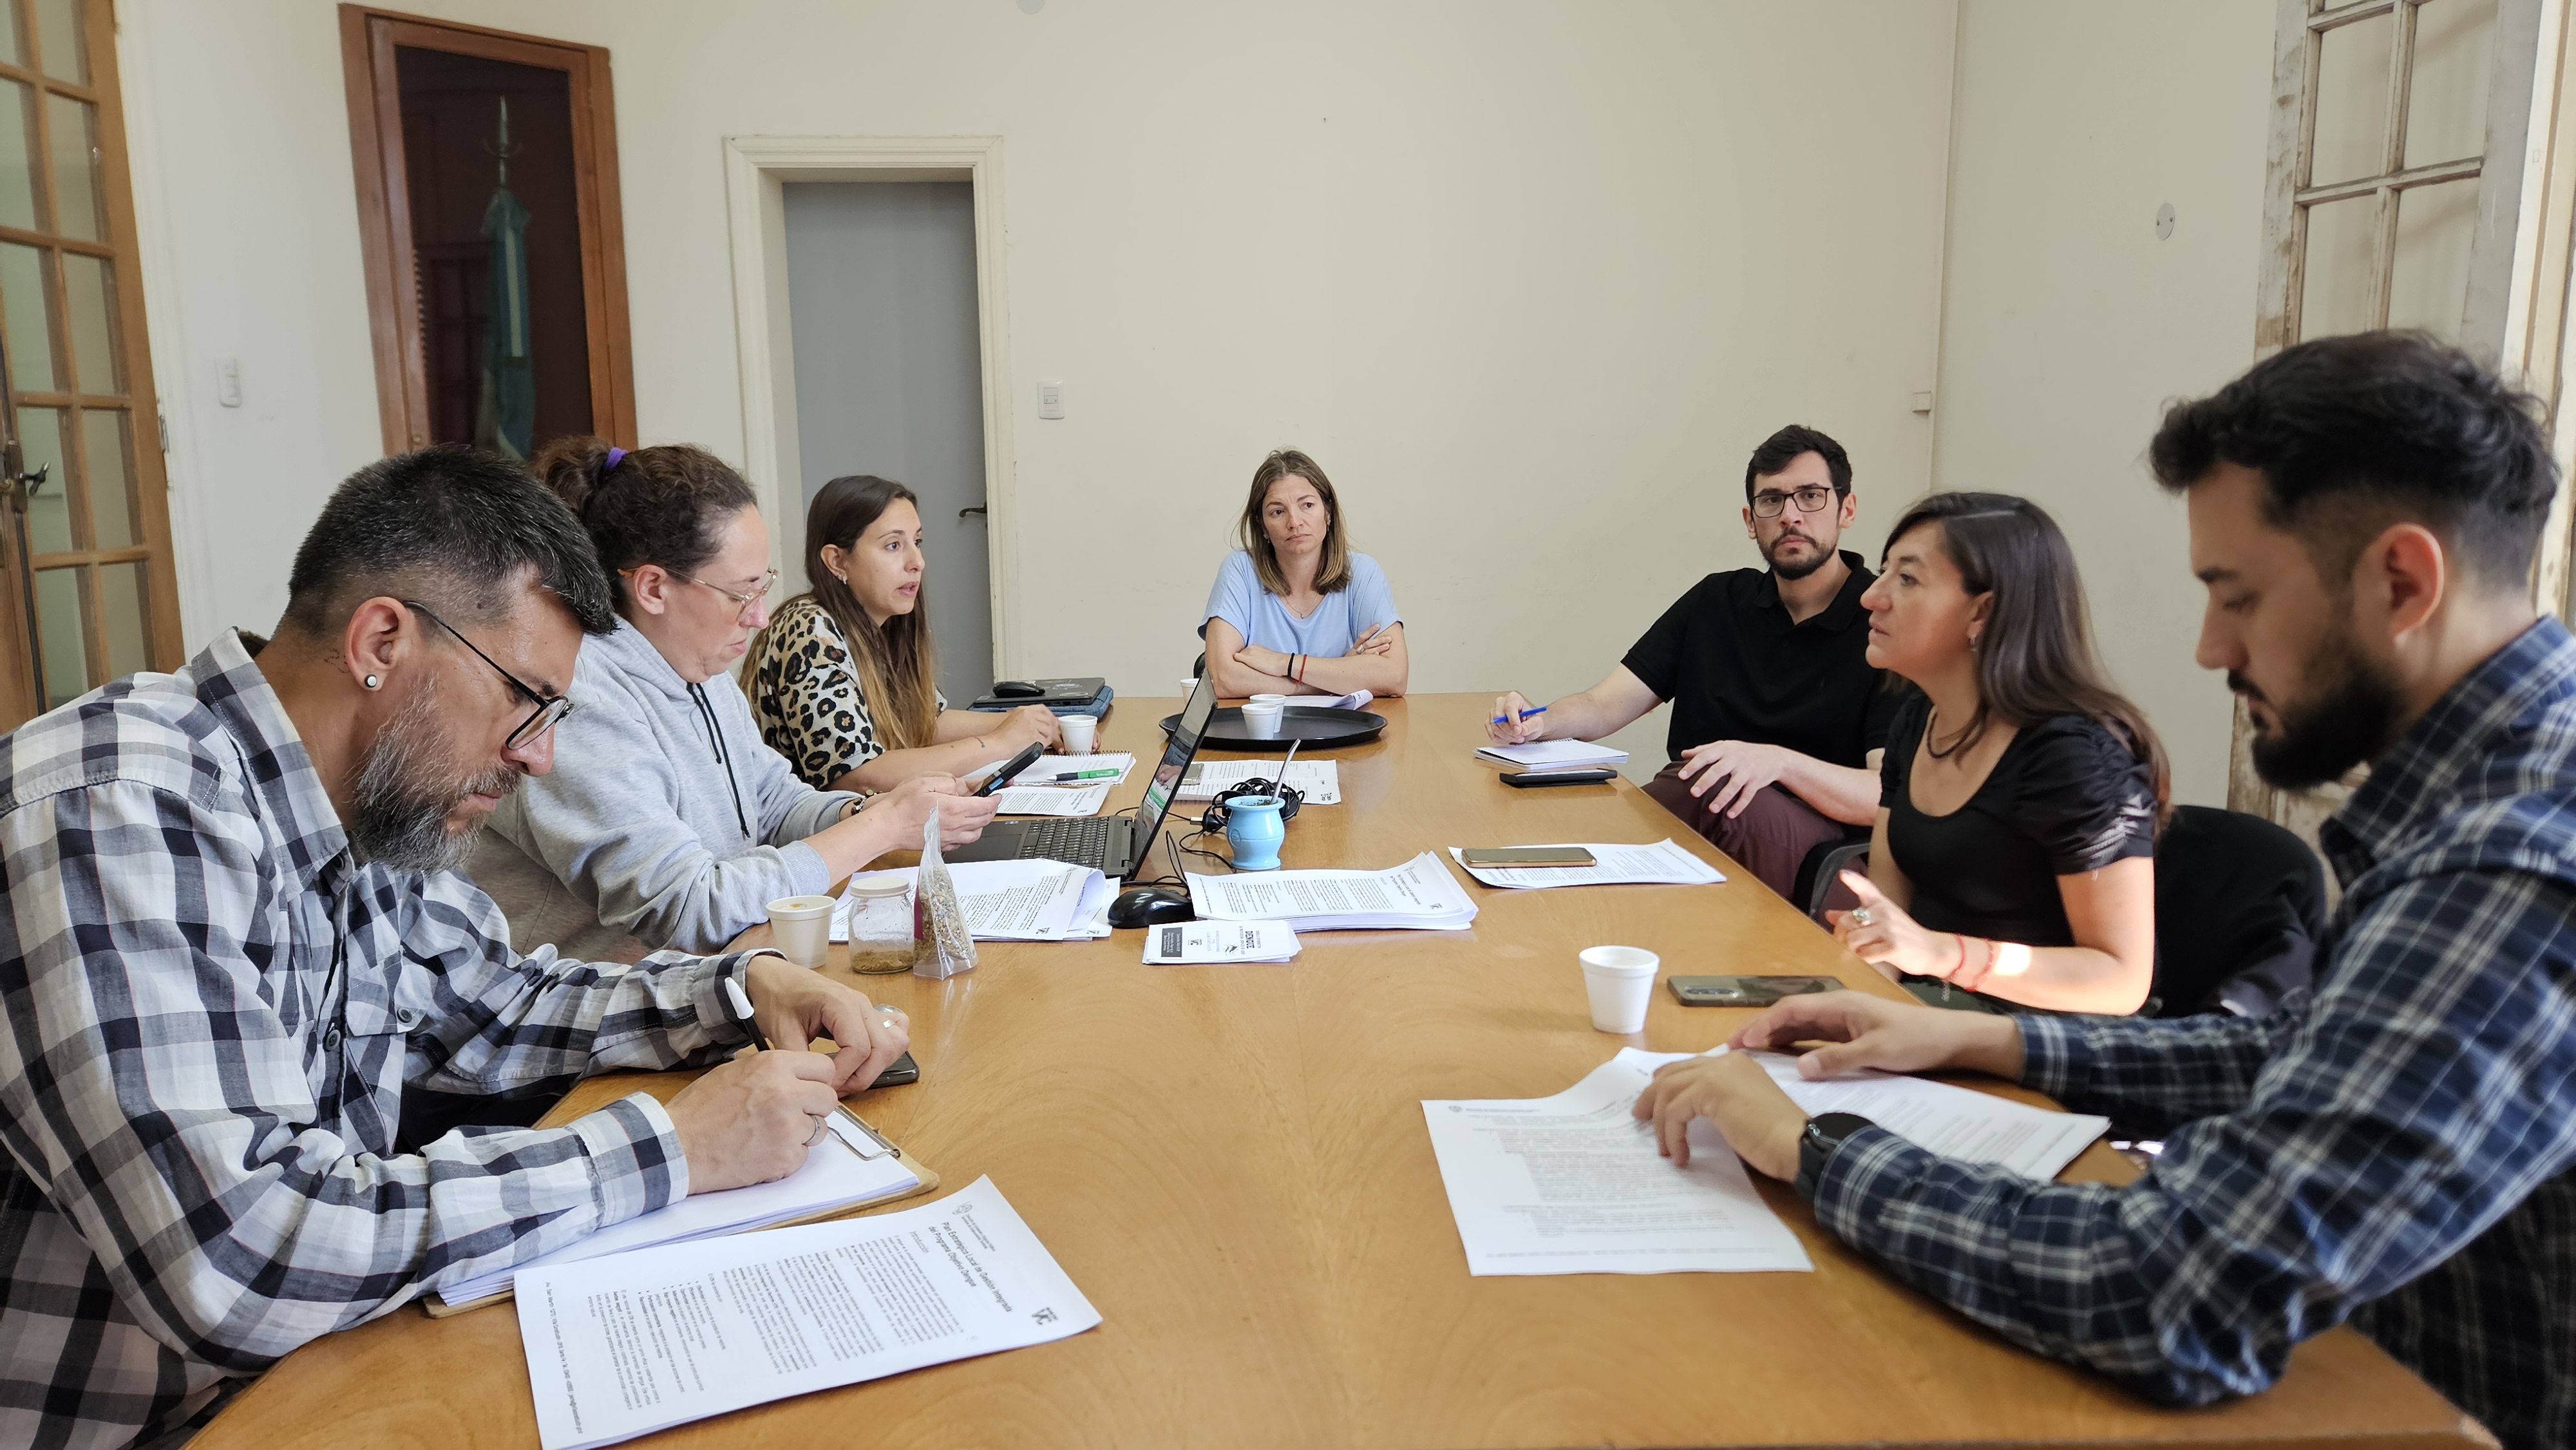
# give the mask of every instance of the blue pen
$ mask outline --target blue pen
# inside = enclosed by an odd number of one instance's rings
[[[1534,715],[1546,712],[1547,707],[1537,707],[1519,712],[1519,719],[1525,719]],[[1505,723],[1508,717],[1502,716],[1496,716],[1488,723]]]

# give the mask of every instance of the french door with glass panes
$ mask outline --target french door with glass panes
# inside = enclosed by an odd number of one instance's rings
[[[182,661],[158,420],[146,350],[114,47],[112,0],[0,0],[0,286],[0,534],[0,730],[68,701],[100,683],[138,670],[175,668]]]

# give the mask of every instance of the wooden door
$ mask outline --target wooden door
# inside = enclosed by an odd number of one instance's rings
[[[0,0],[0,294],[0,412],[5,412],[5,481],[0,481],[0,728],[9,728],[117,676],[182,662],[159,424],[144,329],[110,0]]]
[[[466,337],[479,336],[485,321],[476,291],[481,273],[470,243],[421,235],[420,205],[455,169],[412,149],[440,134],[456,145],[482,145],[482,137],[439,128],[406,102],[406,75],[418,92],[425,61],[464,60],[561,76],[553,94],[567,142],[568,202],[561,216],[540,217],[533,225],[573,233],[578,280],[557,290],[578,341],[539,357],[537,368],[557,370],[538,390],[558,392],[562,371],[575,370],[586,407],[573,419],[579,430],[632,445],[636,440],[609,57],[606,49],[342,4],[343,56],[385,450],[391,454],[439,442],[479,442],[459,395],[475,374]],[[490,160],[507,164],[497,144]],[[521,110],[522,129],[537,119]]]

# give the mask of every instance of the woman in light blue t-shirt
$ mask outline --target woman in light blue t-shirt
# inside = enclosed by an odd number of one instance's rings
[[[1372,558],[1349,550],[1346,527],[1331,484],[1311,458],[1297,450],[1277,450],[1258,467],[1238,533],[1240,548],[1221,565],[1200,632],[1218,694],[1235,697],[1266,693],[1338,695],[1364,689],[1383,697],[1405,693],[1409,670],[1402,625],[1383,572]]]

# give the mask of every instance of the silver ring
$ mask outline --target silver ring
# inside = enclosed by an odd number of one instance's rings
[[[1865,926],[1875,924],[1868,907],[1856,907],[1850,914],[1850,919],[1857,924]]]
[[[810,1115],[814,1121],[814,1131],[802,1146],[812,1147],[820,1143],[829,1132],[829,1122],[825,1115]]]

